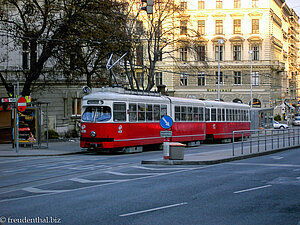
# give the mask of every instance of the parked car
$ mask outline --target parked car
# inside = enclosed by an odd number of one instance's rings
[[[273,125],[274,129],[287,129],[289,126],[286,124],[280,123],[274,120]]]
[[[293,125],[296,126],[300,125],[300,116],[296,116],[293,121]]]

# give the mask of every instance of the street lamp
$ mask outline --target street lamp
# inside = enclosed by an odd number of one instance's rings
[[[250,57],[250,107],[252,108],[253,103],[253,99],[252,86],[252,72],[253,74],[252,69],[252,62],[253,54],[253,50],[251,50],[249,51]]]
[[[220,49],[220,45],[223,44],[224,44],[224,40],[223,39],[219,39],[218,42],[218,78],[217,87],[218,85],[217,94],[217,99],[220,100],[220,54],[221,56],[220,51],[221,53]]]

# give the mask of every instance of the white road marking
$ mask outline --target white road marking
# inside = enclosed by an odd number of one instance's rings
[[[243,192],[247,192],[251,191],[265,188],[273,186],[271,185],[266,185],[264,186],[256,187],[248,189],[238,191],[234,192],[234,194],[243,193]]]
[[[152,212],[155,211],[169,208],[176,207],[188,204],[187,202],[183,202],[181,203],[170,205],[159,207],[146,210],[139,211],[125,214],[119,215],[121,217],[129,216],[133,215],[140,214],[148,212]]]
[[[71,178],[73,179],[68,179],[75,182],[84,183],[82,184],[91,183],[99,183],[114,182],[121,182],[128,181],[128,179],[116,180],[90,180],[79,178]]]
[[[112,175],[125,176],[147,176],[158,175],[158,173],[146,173],[134,174],[130,174],[118,172],[112,171],[105,171],[105,173],[112,174]],[[164,173],[159,173],[162,174]]]
[[[300,165],[290,164],[275,164],[259,163],[228,163],[226,164],[235,165],[248,165],[259,166],[263,166],[278,167],[300,167]]]
[[[44,190],[37,188],[31,187],[27,187],[29,188],[23,188],[22,190],[33,193],[59,193],[66,192],[66,190]]]
[[[56,194],[61,194],[59,193],[52,192],[48,192],[46,193],[42,193],[39,195],[35,195],[20,197],[13,198],[7,199],[0,199],[0,203],[5,202],[17,201],[20,200],[33,198],[42,197],[48,196]],[[177,171],[173,171],[166,173],[156,173],[155,175],[151,176],[147,176],[130,179],[123,181],[126,182],[137,181],[152,178],[159,177],[164,175],[179,174],[177,173],[189,172],[186,170],[181,170]],[[123,182],[115,182],[113,183],[108,183],[96,184],[92,186],[90,186],[82,187],[74,189],[64,190],[61,192],[71,192],[85,190],[94,188],[98,188],[104,186],[113,185],[118,184]],[[196,167],[189,170],[201,170],[209,168],[218,166],[220,164],[216,164],[212,165],[208,165],[200,167]],[[119,165],[116,167],[120,167],[124,165]],[[8,193],[12,192],[13,191],[9,191]],[[52,190],[48,190],[46,191],[50,191]],[[54,182],[49,182],[52,183]],[[19,189],[22,190],[24,189]]]
[[[190,170],[190,168],[177,168],[179,167],[175,168],[153,168],[149,167],[137,166],[133,166],[131,167],[140,169],[149,170],[155,171],[166,170]]]
[[[279,160],[283,158],[284,157],[278,156],[271,156],[272,160],[273,159]]]

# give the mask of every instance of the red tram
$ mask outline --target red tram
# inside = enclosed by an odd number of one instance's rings
[[[121,88],[102,88],[100,91],[84,96],[82,102],[81,131],[80,146],[84,148],[102,150],[121,150],[125,152],[129,152],[142,151],[142,146],[157,144],[161,144],[164,140],[160,135],[160,131],[164,130],[160,125],[160,120],[162,116],[167,115],[171,116],[174,121],[171,141],[191,143],[196,143],[208,139],[228,139],[232,138],[232,131],[237,130],[250,130],[249,106],[244,104],[213,101],[205,101],[165,96],[133,94]]]

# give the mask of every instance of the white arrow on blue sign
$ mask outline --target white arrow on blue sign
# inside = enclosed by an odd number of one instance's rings
[[[171,117],[169,116],[163,116],[160,121],[160,124],[162,128],[167,129],[171,128],[173,124],[173,121]]]

